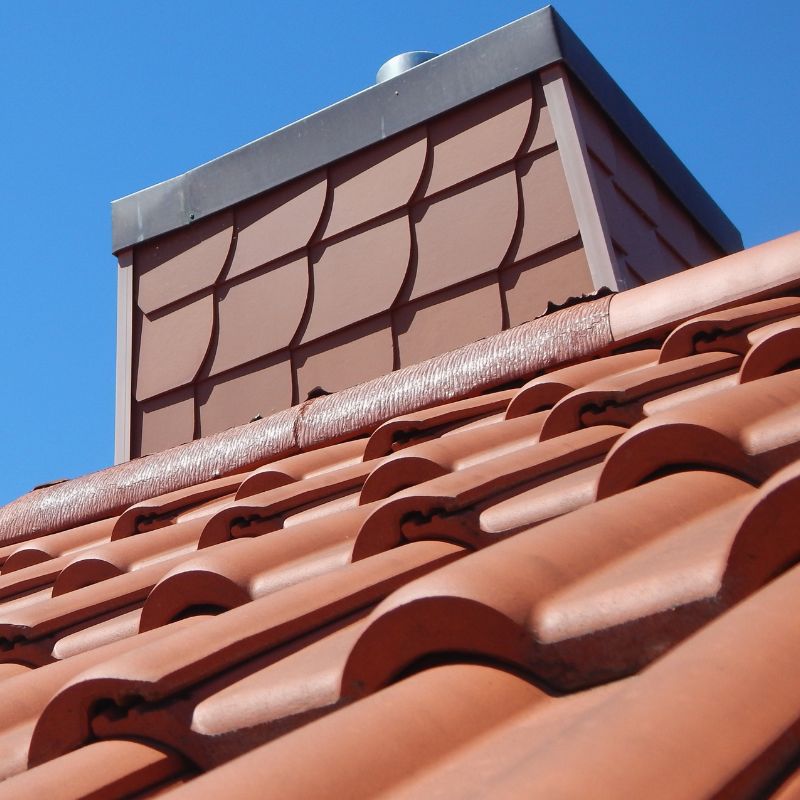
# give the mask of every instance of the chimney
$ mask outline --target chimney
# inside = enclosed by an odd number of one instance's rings
[[[549,7],[435,58],[429,53],[403,54],[384,64],[373,87],[180,176],[112,203],[113,249],[119,260],[117,407],[117,461],[163,449],[281,410],[322,392],[334,392],[517,325],[571,298],[606,288],[617,292],[741,249],[739,232],[562,20]]]

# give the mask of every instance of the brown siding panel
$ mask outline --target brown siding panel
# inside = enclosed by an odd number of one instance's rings
[[[502,311],[496,273],[485,276],[407,305],[395,312],[395,328],[398,344],[399,366],[414,364],[438,354],[496,333],[502,329]]]
[[[429,138],[432,149],[432,167],[425,194],[431,195],[513,159],[522,144],[530,123],[533,100],[530,80],[523,80],[506,87],[447,114],[430,124]]]
[[[136,453],[145,455],[172,447],[192,440],[194,436],[194,389],[189,386],[143,403],[135,404],[133,416],[133,433],[131,446]]]
[[[408,203],[421,177],[427,153],[427,141],[425,128],[419,127],[370,148],[332,166],[330,172],[330,182],[332,193],[332,206],[323,234],[323,238],[330,237],[384,214],[397,209]]]
[[[135,330],[135,396],[143,401],[193,384],[197,408],[184,404],[186,430],[190,414],[195,433],[205,435],[302,400],[317,386],[333,392],[502,330],[504,315],[497,269],[513,264],[508,255],[522,263],[517,274],[530,269],[528,257],[576,237],[578,232],[541,83],[535,78],[521,80],[430,122],[396,136],[189,228],[192,249],[160,273],[182,278],[181,291],[169,288],[154,300],[153,244],[135,248],[137,261],[151,270],[139,273],[139,302],[147,300],[145,311],[194,293],[193,297],[161,314],[141,316]],[[153,450],[173,439],[152,413],[141,417],[142,441]],[[548,293],[557,284],[569,284],[572,273],[538,282],[514,278],[529,290],[503,289],[508,304],[538,288]],[[580,294],[585,285],[579,282],[559,293]]]
[[[394,358],[391,329],[388,314],[331,335],[312,343],[298,348],[296,352],[296,365],[299,402],[305,400],[309,392],[318,387],[328,392],[334,392],[360,383],[366,380],[392,371]]]
[[[249,361],[287,347],[298,327],[305,307],[308,284],[308,266],[306,257],[302,256],[250,276],[246,280],[226,285],[219,290],[217,302],[218,334],[209,372],[215,374]]]
[[[500,284],[508,312],[508,325],[514,326],[530,320],[544,313],[549,299],[558,305],[571,296],[591,293],[595,289],[583,248],[561,255],[551,254],[525,260],[501,271]]]
[[[229,212],[225,212],[165,236],[153,242],[140,245],[135,249],[134,268],[138,279],[137,302],[140,308],[148,314],[210,286],[215,282],[222,271],[230,248],[233,230],[233,215]]]
[[[518,196],[515,176],[512,170],[506,169],[500,173],[439,198],[429,205],[423,204],[415,209],[414,218],[418,252],[417,267],[411,294],[412,300],[497,268],[500,264],[511,243],[516,226],[518,213]]]
[[[304,400],[315,387],[334,392],[532,319],[553,303],[597,289],[588,269],[579,223],[565,175],[564,159],[576,157],[559,149],[540,77],[534,76],[516,82],[177,233],[134,248],[135,290],[139,311],[133,326],[133,392],[139,403],[166,396],[181,406],[172,425],[160,399],[157,410],[138,408],[137,446],[159,449],[192,431],[205,435]],[[716,257],[717,250],[587,95],[576,86],[576,102],[602,215],[607,220],[620,278],[629,287]],[[194,392],[194,408],[179,391]]]
[[[190,301],[160,316],[151,318],[146,315],[140,315],[140,338],[138,356],[135,360],[136,377],[134,390],[136,401],[142,401],[192,382],[197,374],[209,347],[212,333],[214,313],[213,295],[210,291],[197,299]]]
[[[553,151],[537,158],[520,162],[518,167],[522,199],[522,222],[521,234],[515,255],[518,260],[533,255],[578,235],[578,225],[566,181],[559,151]]]
[[[205,381],[198,386],[197,395],[199,414],[199,434],[205,436],[238,425],[245,424],[258,415],[266,416],[291,405],[292,393],[291,369],[288,354],[284,352]]]
[[[389,309],[403,283],[408,267],[411,248],[411,238],[408,217],[404,214],[385,223],[368,228],[313,252],[314,293],[310,319],[300,341],[308,342]]]
[[[622,275],[634,280],[627,280],[627,287],[669,275],[679,270],[712,260],[724,253],[698,230],[692,217],[658,179],[630,144],[612,125],[592,99],[576,85],[575,96],[581,124],[590,154],[589,166],[599,188],[601,204],[615,248],[621,252]]]
[[[305,246],[309,241],[317,225],[323,210],[327,188],[327,180],[324,172],[316,172],[277,189],[257,199],[243,205],[236,211],[237,231],[237,243],[228,277],[233,277],[257,268]]]
[[[525,150],[528,154],[543,148],[552,146],[556,144],[556,137],[549,109],[546,103],[543,90],[538,79],[533,79],[534,104],[531,124],[528,134],[529,143]]]

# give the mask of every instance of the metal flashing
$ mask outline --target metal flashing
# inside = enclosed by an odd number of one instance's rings
[[[578,221],[590,271],[596,288],[603,287],[616,291],[622,288],[612,257],[614,250],[606,221],[598,208],[597,193],[588,164],[589,157],[574,104],[567,74],[559,64],[542,71],[542,83],[553,123],[566,178]]]
[[[387,81],[371,87],[174,178],[112,202],[112,250],[116,252],[181,227],[278,186],[403,131],[509,83],[558,62],[564,62],[665,183],[717,243],[727,251],[742,249],[742,239],[737,229],[552,7],[548,6],[540,10],[419,65]]]
[[[129,460],[130,456],[132,355],[133,349],[133,250],[129,249],[119,253],[117,305],[116,397],[115,424],[115,449],[114,464]]]

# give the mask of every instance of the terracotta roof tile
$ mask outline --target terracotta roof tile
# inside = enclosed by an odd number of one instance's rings
[[[496,379],[485,378],[493,339],[461,353],[478,377],[455,392],[441,384],[393,417],[381,393],[324,396],[281,418],[280,444],[257,458],[234,456],[193,471],[197,478],[124,504],[93,523],[40,525],[49,533],[0,548],[0,685],[14,701],[0,707],[0,796],[142,796],[159,791],[167,797],[349,796],[740,797],[795,791],[800,690],[795,667],[800,643],[792,609],[800,599],[796,526],[800,480],[800,313],[791,287],[800,285],[800,253],[795,236],[751,251],[608,299],[538,329],[574,337],[562,320],[603,319],[617,338],[591,349],[583,343]],[[356,397],[371,404],[361,420],[324,429],[314,409],[356,409]],[[63,484],[30,495],[41,504],[71,488]],[[626,185],[644,207],[652,199],[632,175]],[[109,470],[92,490],[118,491]]]

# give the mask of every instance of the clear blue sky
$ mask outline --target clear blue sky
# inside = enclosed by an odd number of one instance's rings
[[[540,3],[409,0],[402,2],[276,3],[238,0],[47,2],[0,3],[0,261],[5,299],[0,325],[0,442],[0,504],[41,482],[78,475],[113,463],[113,444],[116,265],[110,253],[110,201],[175,175],[366,87],[384,59],[413,48],[443,52],[537,9]],[[800,228],[800,161],[797,142],[800,125],[799,3],[735,0],[561,0],[558,10],[742,231],[747,246]]]

